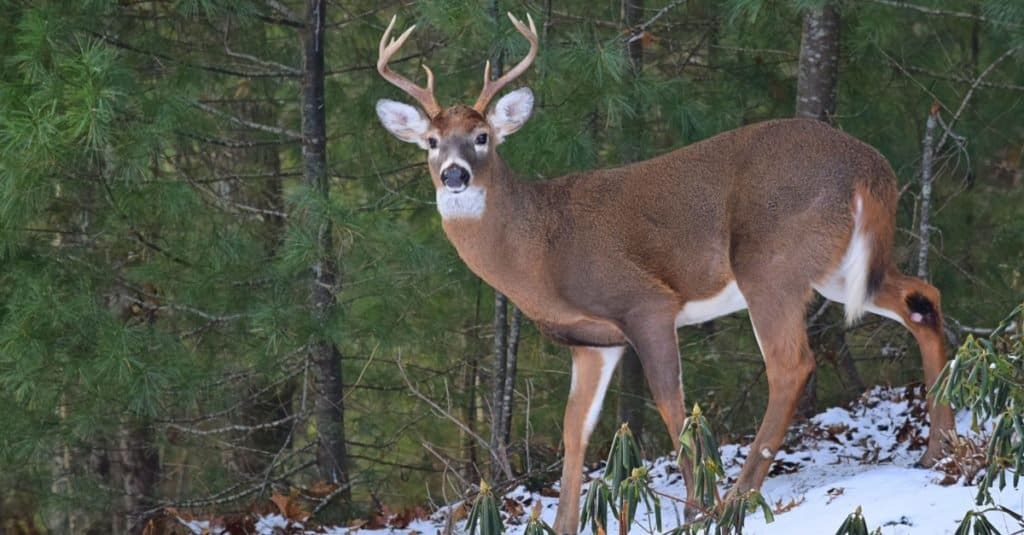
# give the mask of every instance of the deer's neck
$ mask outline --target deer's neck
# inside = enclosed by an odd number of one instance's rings
[[[505,293],[514,292],[516,283],[523,276],[522,264],[538,261],[544,252],[536,249],[538,241],[520,239],[525,236],[535,236],[543,232],[544,218],[538,217],[537,208],[533,203],[535,184],[518,181],[500,161],[492,170],[492,176],[485,187],[473,186],[457,195],[438,190],[438,209],[441,214],[444,231],[464,261],[478,276]]]

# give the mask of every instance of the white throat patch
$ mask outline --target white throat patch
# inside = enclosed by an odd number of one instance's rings
[[[453,192],[443,185],[435,191],[438,210],[443,219],[456,219],[460,218],[477,219],[481,218],[486,208],[486,189],[472,185],[458,193]]]

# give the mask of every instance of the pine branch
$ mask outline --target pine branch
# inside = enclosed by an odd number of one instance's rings
[[[214,73],[244,78],[295,78],[295,75],[285,72],[276,71],[258,72],[249,72],[234,70],[224,67],[182,61],[169,55],[143,49],[101,32],[90,30],[89,34],[115,47],[149,57],[176,63],[190,67]]]

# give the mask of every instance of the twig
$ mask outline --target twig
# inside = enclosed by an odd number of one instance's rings
[[[330,501],[346,490],[352,487],[352,486],[354,480],[345,483],[344,485],[340,485],[335,489],[321,499],[316,507],[311,511],[311,516],[314,516],[330,503]]]
[[[941,147],[949,135],[950,131],[965,109],[973,94],[979,85],[984,79],[995,67],[1021,48],[1020,45],[1007,50],[989,65],[972,83],[967,93],[961,101],[960,105],[950,121],[946,130],[943,136],[939,141],[937,146]]]
[[[177,424],[172,423],[166,425],[171,428],[195,435],[204,436],[233,432],[252,432],[281,426],[300,417],[301,413],[295,413],[273,421],[252,425],[248,425],[234,424],[212,429],[198,429]]]
[[[648,28],[669,11],[685,3],[688,0],[675,0],[662,8],[653,16],[634,30],[633,34],[629,37],[628,42],[632,42],[641,36]]]
[[[406,385],[413,395],[429,405],[433,409],[446,418],[456,424],[459,428],[477,441],[494,456],[494,452],[491,449],[488,441],[476,433],[459,419],[455,417],[417,389],[412,383],[402,363],[400,354],[396,358],[396,364]]]
[[[289,23],[299,25],[301,26],[301,19],[297,14],[277,0],[265,0],[266,5],[284,17]]]
[[[987,82],[975,80],[961,76],[939,73],[919,67],[909,65],[905,67],[907,71],[918,73],[933,78],[967,84],[975,84],[979,87],[995,89],[1001,89],[1017,91],[1024,91],[1024,85],[1020,85],[1005,83]]]
[[[213,115],[223,118],[237,125],[252,129],[274,134],[294,140],[302,140],[301,134],[292,130],[284,128],[267,125],[239,118],[219,110],[213,107],[198,101],[193,100],[188,103]]]
[[[423,441],[421,443],[422,447],[441,462],[445,467],[446,472],[451,472],[460,482],[460,486],[463,488],[470,488],[471,484],[459,474],[459,470],[452,467],[450,460],[435,450],[429,442]]]
[[[152,514],[167,507],[186,508],[191,508],[222,504],[231,502],[259,492],[266,487],[262,481],[260,483],[252,485],[246,488],[236,492],[232,492],[242,485],[237,484],[207,498],[198,499],[180,502],[170,501],[160,501],[159,505],[144,512],[144,515]],[[282,479],[299,472],[307,468],[316,464],[315,460],[304,462],[277,476],[277,479]]]
[[[288,65],[281,64],[276,62],[259,58],[253,55],[237,52],[231,50],[228,42],[228,38],[230,30],[230,22],[225,24],[223,40],[224,48],[225,53],[230,57],[242,59],[262,67],[267,67],[279,70],[299,78],[302,74],[300,70]]]
[[[976,20],[981,22],[1017,28],[1021,27],[1021,25],[1013,23],[996,20],[984,16],[966,12],[954,11],[928,7],[897,0],[865,0],[870,2],[891,7],[907,9],[930,15],[941,16],[947,16],[972,20]]]

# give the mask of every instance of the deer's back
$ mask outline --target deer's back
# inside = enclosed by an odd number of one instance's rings
[[[572,251],[570,273],[588,260],[619,264],[607,273],[633,272],[641,282],[623,292],[643,291],[652,286],[668,286],[684,300],[705,297],[734,279],[736,264],[755,257],[762,263],[767,255],[777,255],[780,262],[801,263],[812,276],[818,276],[843,252],[835,248],[852,233],[852,202],[856,187],[882,192],[885,199],[895,195],[895,177],[888,163],[875,149],[838,130],[817,121],[802,119],[766,121],[736,129],[652,159],[623,167],[562,177],[549,185],[564,192],[564,206],[557,209],[564,233],[555,246]],[[602,272],[588,273],[581,283],[598,287],[606,283],[622,289],[622,281],[601,281]]]

